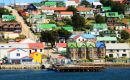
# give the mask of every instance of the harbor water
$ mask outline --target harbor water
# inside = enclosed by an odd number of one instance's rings
[[[52,71],[40,70],[0,70],[0,80],[130,80],[130,68],[108,68],[103,71],[101,72],[56,72]]]

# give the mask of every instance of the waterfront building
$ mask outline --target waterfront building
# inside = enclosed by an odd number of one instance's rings
[[[0,60],[1,60],[6,57],[7,57],[7,58],[11,64],[12,62],[15,63],[13,62],[21,63],[21,60],[25,57],[29,57],[29,53],[30,54],[34,52],[37,52],[43,54],[44,54],[44,43],[9,43],[5,44],[0,44]]]
[[[43,6],[42,8],[42,12],[47,15],[53,15],[54,13],[55,7],[47,7]]]
[[[56,48],[57,52],[63,54],[61,53],[66,53],[67,52],[66,48],[67,50],[67,43],[56,43]]]
[[[32,52],[34,53],[30,53],[29,56],[29,57],[33,59],[33,62],[38,63],[42,63],[42,54],[38,52]]]
[[[130,44],[126,43],[113,43],[115,44],[111,43],[106,43],[106,54],[108,57],[115,58],[122,58],[120,57],[130,58]]]
[[[58,14],[60,15],[56,15],[59,17],[64,18],[71,18],[73,16],[73,12],[71,11],[63,11]]]

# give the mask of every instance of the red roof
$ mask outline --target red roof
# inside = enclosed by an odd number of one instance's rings
[[[42,43],[29,43],[29,48],[31,49],[35,48],[33,49],[43,49],[44,48],[44,44]]]
[[[80,3],[80,0],[68,0],[71,1],[75,1],[76,3]]]
[[[123,29],[124,30],[130,33],[130,29],[125,29],[127,28]]]
[[[64,7],[56,7],[55,10],[58,11],[64,11],[68,8]]]
[[[44,10],[51,10],[60,11],[64,11],[68,8],[64,7],[45,7],[45,6],[41,8]]]
[[[63,11],[65,12],[60,12],[60,14],[64,14],[69,15],[67,14],[72,15],[73,15],[73,12],[71,11]]]
[[[56,46],[59,47],[67,47],[67,44],[65,43],[57,43]]]
[[[73,38],[74,39],[76,39],[80,37],[80,35],[78,35]]]
[[[11,52],[17,49],[15,48],[12,49],[7,52]]]
[[[80,11],[90,11],[92,8],[81,7],[77,7],[77,10]]]

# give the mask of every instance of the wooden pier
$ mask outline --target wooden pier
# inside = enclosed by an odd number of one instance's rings
[[[104,70],[105,68],[101,66],[56,66],[52,69],[55,71],[64,72],[98,72]]]

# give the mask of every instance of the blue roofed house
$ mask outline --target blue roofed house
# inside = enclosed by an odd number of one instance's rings
[[[95,42],[96,38],[95,36],[89,33],[84,33],[86,34],[74,34],[70,36],[69,41],[81,42],[90,41]]]
[[[96,48],[97,48],[96,52],[97,50],[96,54],[98,58],[105,58],[106,52],[106,48],[105,50],[106,47],[104,42],[96,42]]]

